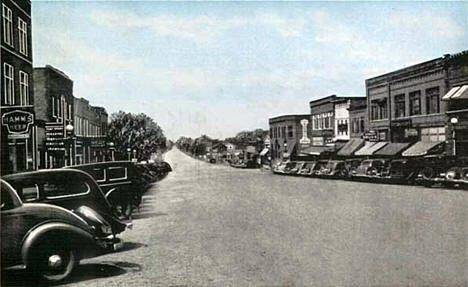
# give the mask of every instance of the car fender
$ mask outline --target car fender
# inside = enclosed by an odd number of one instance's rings
[[[66,223],[60,222],[49,222],[41,225],[37,227],[29,233],[23,241],[21,251],[21,255],[24,263],[28,268],[28,263],[29,257],[36,244],[47,238],[51,233],[58,233],[65,234],[67,239],[68,237],[71,242],[66,243],[72,246],[75,245],[80,245],[77,250],[80,257],[85,257],[89,255],[86,251],[92,252],[94,248],[88,248],[91,247],[97,247],[97,246],[92,234],[80,228]]]

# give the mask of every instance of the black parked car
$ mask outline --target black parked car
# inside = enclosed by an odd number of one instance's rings
[[[135,163],[128,161],[114,161],[110,162],[104,162],[78,165],[67,167],[69,169],[76,169],[84,171],[92,176],[96,181],[103,191],[107,199],[113,206],[117,208],[119,212],[128,218],[130,218],[134,208],[137,208],[141,202],[143,193],[145,192],[148,187],[148,183],[137,168]]]
[[[6,182],[1,180],[1,263],[2,270],[9,269],[26,269],[46,280],[54,282],[62,280],[69,276],[80,260],[98,255],[105,251],[103,248],[106,244],[96,237],[93,227],[89,225],[80,217],[65,209],[53,205],[37,203],[23,203],[12,187]]]
[[[327,178],[346,178],[348,175],[348,171],[346,167],[345,162],[340,160],[329,160],[321,169],[317,171],[316,175],[320,177]]]
[[[390,161],[386,169],[382,172],[381,176],[383,180],[388,182],[395,183],[408,184],[413,183],[417,176],[420,166],[418,163],[411,159],[395,159]]]
[[[299,169],[298,175],[305,176],[311,176],[314,169],[314,167],[316,163],[315,161],[306,161],[305,163],[300,170]]]
[[[82,171],[69,169],[52,169],[48,170],[44,170],[8,175],[2,178],[13,186],[22,200],[27,203],[47,203],[60,206],[66,209],[71,210],[82,217],[89,224],[95,228],[97,236],[104,237],[112,236],[109,239],[109,244],[120,244],[119,240],[113,236],[122,232],[132,225],[123,222],[119,219],[118,214],[108,201],[101,189],[90,175]]]
[[[368,178],[381,179],[382,176],[388,168],[389,162],[391,162],[387,159],[366,159],[368,160],[363,160],[357,169],[353,172],[352,177],[355,178]]]

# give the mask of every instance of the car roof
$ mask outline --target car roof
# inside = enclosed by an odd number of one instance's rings
[[[9,180],[19,180],[28,178],[32,177],[36,177],[50,174],[57,175],[68,175],[73,174],[82,175],[87,177],[91,176],[87,173],[83,171],[75,169],[69,168],[71,169],[65,169],[59,168],[61,169],[45,169],[34,171],[25,172],[7,175],[2,178],[8,181]]]

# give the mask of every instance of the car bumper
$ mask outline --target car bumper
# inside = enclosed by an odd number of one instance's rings
[[[122,249],[124,244],[124,243],[121,239],[116,237],[112,235],[108,235],[110,236],[102,238],[97,238],[96,240],[97,244],[101,250],[101,252],[105,253],[114,252]]]

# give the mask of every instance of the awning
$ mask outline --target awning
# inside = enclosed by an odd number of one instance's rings
[[[389,143],[381,149],[374,153],[374,155],[389,156],[394,156],[398,154],[408,147],[411,144],[409,143]]]
[[[319,155],[325,152],[332,152],[336,149],[332,146],[311,146],[306,148],[305,147],[302,151],[301,149],[301,154],[308,155]]]
[[[384,147],[389,143],[387,142],[378,142],[376,143],[368,149],[366,151],[367,155],[372,155],[376,152],[383,148]]]
[[[265,148],[260,152],[260,156],[265,156],[269,151],[269,149],[268,148]]]
[[[341,156],[347,156],[352,155],[355,151],[363,146],[365,141],[363,140],[365,139],[356,138],[352,138],[354,139],[350,139],[340,150],[337,154]]]
[[[378,142],[373,142],[365,141],[364,146],[360,149],[355,152],[355,155],[358,156],[369,155],[366,151]]]
[[[418,141],[417,143],[410,147],[401,154],[406,157],[415,156],[423,156],[429,153],[432,149],[441,144],[445,142],[441,141],[433,142],[426,142]]]
[[[464,99],[468,99],[468,85],[464,85],[462,86],[454,87],[451,89],[450,89],[448,93],[443,96],[442,100],[449,100]]]

